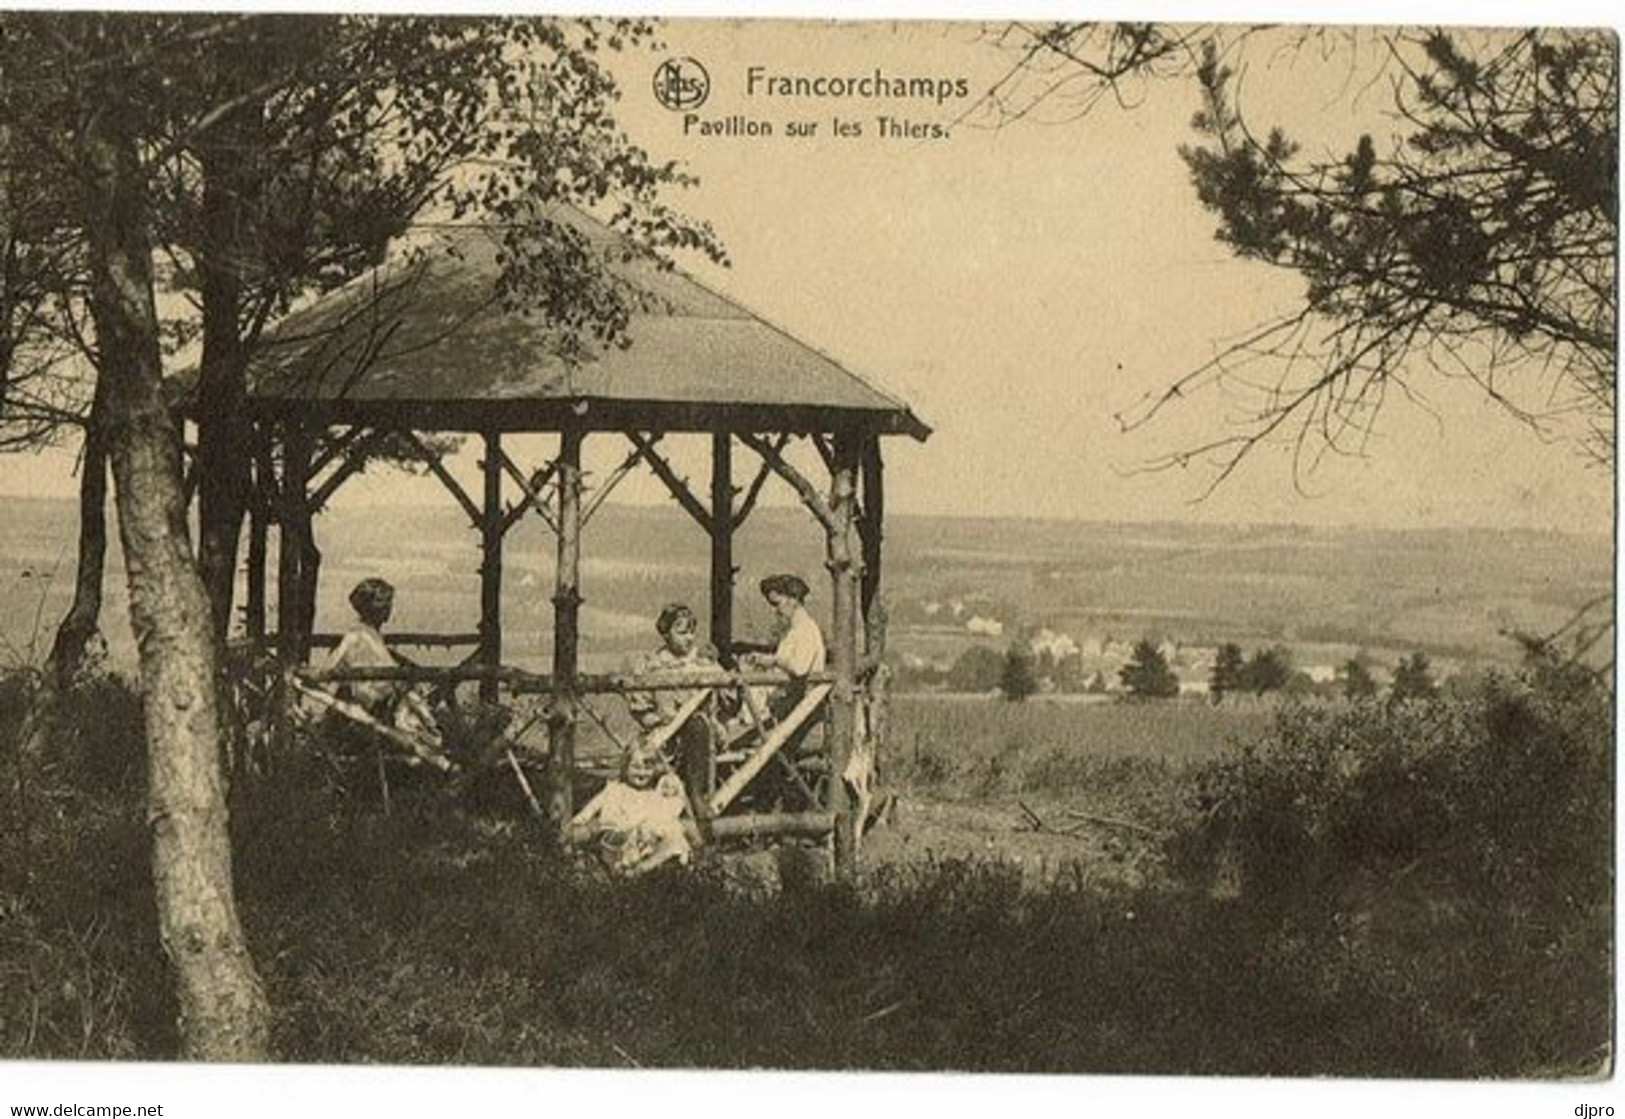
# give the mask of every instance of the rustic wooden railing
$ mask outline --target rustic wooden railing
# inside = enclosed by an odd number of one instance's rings
[[[704,697],[733,691],[742,697],[741,709],[754,727],[754,736],[730,754],[737,765],[714,789],[706,790],[696,807],[707,840],[752,836],[787,835],[828,836],[836,817],[823,797],[814,797],[799,780],[811,807],[804,811],[728,813],[741,794],[773,764],[796,780],[795,767],[782,756],[783,748],[820,716],[837,688],[836,674],[826,671],[805,676],[806,694],[782,720],[770,722],[759,708],[753,689],[784,687],[787,677],[770,671],[714,670],[648,677],[625,672],[576,674],[568,690],[558,688],[554,675],[506,666],[466,663],[452,666],[400,666],[324,668],[305,666],[287,670],[282,691],[286,703],[301,694],[345,715],[355,706],[335,699],[322,687],[339,683],[392,681],[443,687],[475,682],[504,689],[514,696],[548,696],[555,702],[547,721],[579,718],[581,710],[591,713],[586,697],[662,691],[691,691],[699,693],[664,730],[670,735],[702,706]],[[870,712],[871,731],[879,730],[885,699],[885,674],[861,664],[854,699]],[[411,764],[423,764],[425,754],[419,741],[397,742],[385,725],[370,718]],[[510,749],[507,760],[517,774],[534,811],[541,811]],[[579,828],[565,827],[565,834],[579,840]]]

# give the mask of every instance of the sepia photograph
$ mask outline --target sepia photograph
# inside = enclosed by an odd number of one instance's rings
[[[0,1105],[12,1115],[148,1116],[386,1109],[406,1116],[549,1098],[562,1076],[592,1076],[551,1106],[806,1110],[868,1105],[1001,1107],[1018,1084],[1043,1108],[1139,1109],[1170,1083],[1179,1107],[1427,1110],[1460,1105],[1594,1119],[1613,1114],[1616,1013],[1615,651],[1619,35],[1596,20],[1325,23],[1000,17],[827,19],[344,10],[0,10]],[[1461,1096],[1350,1096],[1391,1083],[1445,1085]]]

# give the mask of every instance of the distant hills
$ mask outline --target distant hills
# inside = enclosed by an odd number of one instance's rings
[[[1549,631],[1613,585],[1613,536],[1454,528],[1423,530],[893,516],[887,522],[885,583],[898,648],[940,659],[965,643],[1002,640],[964,628],[968,615],[999,620],[1006,636],[1025,626],[1122,639],[1148,635],[1182,644],[1279,643],[1302,649],[1424,650],[1463,661],[1507,661],[1516,653],[1504,630]],[[379,573],[399,586],[396,627],[469,632],[478,619],[477,534],[449,505],[337,508],[320,516],[316,530],[324,558],[319,626],[334,629],[346,623],[345,593],[358,578]],[[676,509],[605,505],[587,528],[583,550],[585,652],[589,662],[610,663],[653,640],[652,621],[663,602],[681,599],[703,606],[709,551],[701,531]],[[75,511],[69,501],[5,498],[0,507],[0,659],[17,660],[44,645],[71,592]],[[797,509],[758,508],[736,541],[738,628],[765,636],[771,622],[754,589],[759,577],[777,570],[799,570],[814,587],[814,612],[827,609],[821,534]],[[543,524],[531,517],[510,533],[505,564],[506,645],[513,660],[540,667],[549,641],[553,541]],[[133,655],[125,628],[120,568],[109,578],[110,640],[118,660]],[[956,601],[969,606],[957,620],[941,608]]]

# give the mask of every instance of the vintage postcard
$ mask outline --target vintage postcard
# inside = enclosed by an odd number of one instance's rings
[[[11,1115],[203,1113],[205,1062],[286,1088],[320,1114],[331,1090],[264,1066],[434,1066],[448,1077],[351,1079],[411,1115],[553,1089],[538,1069],[592,1070],[629,1107],[712,1095],[778,1107],[792,1072],[1047,1073],[1040,1106],[1070,1106],[1077,1078],[1179,1078],[1248,1109],[1325,1106],[1305,1080],[1547,1083],[1538,1106],[1585,1119],[1612,1115],[1619,37],[1594,27],[25,11],[0,14],[0,1105]],[[1091,1079],[1114,1109],[1164,1080]],[[985,1077],[932,1092],[1001,1090]]]

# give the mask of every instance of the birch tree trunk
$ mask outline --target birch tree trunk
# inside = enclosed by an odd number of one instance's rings
[[[108,427],[120,533],[126,561],[132,626],[139,652],[147,745],[154,881],[161,939],[176,980],[183,1056],[190,1059],[254,1061],[268,1054],[268,1006],[242,934],[235,906],[215,686],[216,657],[210,604],[191,556],[174,422],[162,397],[147,204],[135,141],[116,116],[122,107],[110,97],[93,113],[84,141],[97,182],[89,217],[92,309],[107,385]]]

